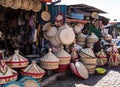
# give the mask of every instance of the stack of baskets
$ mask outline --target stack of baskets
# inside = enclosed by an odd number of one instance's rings
[[[87,37],[87,45],[86,43],[87,47],[93,48],[94,42],[95,44],[98,40],[98,37],[93,33],[91,33],[91,35]]]
[[[40,59],[41,64],[42,68],[46,69],[47,70],[53,70],[58,68],[59,66],[59,59],[50,51],[52,51],[51,48],[50,48],[48,53],[41,58]]]
[[[96,63],[97,59],[98,58],[96,58],[94,53],[93,52],[91,48],[84,48],[86,49],[82,49],[79,55],[80,55],[80,58],[83,63],[86,67],[88,71],[89,74],[93,74],[95,71],[96,66],[97,62]]]
[[[77,44],[83,47],[85,47],[86,37],[87,36],[82,33],[80,33],[77,37]]]
[[[55,53],[56,57],[59,58],[60,62],[59,63],[59,68],[57,69],[55,70],[59,72],[66,71],[67,70],[70,63],[71,57],[71,55],[64,50],[62,46],[62,50],[58,52]]]

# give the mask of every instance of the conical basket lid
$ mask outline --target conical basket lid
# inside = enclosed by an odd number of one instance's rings
[[[98,38],[94,33],[90,33],[92,34],[87,38],[90,39],[88,38],[94,39],[98,39]]]
[[[81,52],[86,53],[84,54],[88,55],[92,57],[95,57],[95,55],[91,48],[84,48],[86,49],[81,49]]]
[[[12,69],[8,66],[5,64],[5,60],[1,60],[0,65],[0,78],[5,77],[13,76],[14,75],[18,73],[16,71]]]
[[[78,36],[78,37],[85,38],[86,38],[86,35],[82,33],[81,32]]]
[[[36,64],[36,61],[32,61],[32,64],[31,64],[22,71],[24,72],[37,74],[44,73],[46,72]]]
[[[60,60],[51,52],[51,49],[49,49],[49,52],[41,58],[40,57],[40,61],[47,62],[55,62]]]
[[[102,58],[107,58],[107,56],[104,51],[103,49],[97,53],[97,57]]]
[[[24,62],[29,61],[27,59],[19,54],[19,50],[15,50],[15,53],[11,56],[8,58],[7,62],[14,62],[12,63],[16,62],[19,63],[20,62]]]
[[[59,58],[71,57],[71,55],[63,49],[63,48],[62,46],[62,50],[55,53],[55,57],[56,56]]]

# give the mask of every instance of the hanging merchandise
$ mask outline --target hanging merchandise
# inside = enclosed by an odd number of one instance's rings
[[[7,63],[10,67],[15,68],[22,68],[27,66],[29,62],[28,60],[19,54],[19,50],[15,50],[15,52],[12,56],[11,55],[7,61]]]
[[[28,0],[28,4],[26,8],[24,9],[27,11],[28,11],[32,10],[33,6],[33,0]]]
[[[4,7],[11,7],[13,4],[14,3],[13,0],[1,0],[1,5]]]
[[[56,17],[55,18],[55,25],[58,27],[62,26],[64,23],[64,17],[62,12],[60,12],[60,5],[58,5],[58,13]]]
[[[21,0],[22,4],[21,5],[21,9],[26,9],[28,7],[29,3],[29,1],[27,0]]]
[[[59,68],[55,71],[59,72],[66,71],[68,68],[70,63],[71,57],[71,55],[65,51],[63,47],[62,46],[62,50],[58,51],[59,52],[54,53],[57,58],[59,58],[60,62],[59,60]]]
[[[42,2],[52,2],[52,0],[39,0]]]
[[[21,8],[22,2],[21,0],[13,0],[13,3],[11,7],[13,9],[17,9]]]
[[[56,36],[57,32],[57,28],[53,26],[52,26],[51,22],[49,22],[45,24],[42,29],[46,34],[46,35],[48,38],[52,38]]]
[[[44,10],[41,14],[41,16],[42,20],[48,22],[46,21],[50,21],[51,17],[51,15],[49,11],[48,12],[48,7],[46,2],[46,10]]]
[[[66,24],[65,25],[60,27],[58,30],[59,33],[57,34],[59,35],[58,38],[60,42],[64,45],[69,45],[73,43],[75,39],[75,34],[72,28]]]
[[[107,62],[108,58],[107,60],[107,55],[105,53],[103,49],[100,50],[102,51],[99,51],[96,55],[98,59],[97,60],[97,65],[100,66],[104,66]]]
[[[37,12],[39,12],[42,8],[42,3],[38,0],[33,0],[33,6],[32,11]]]
[[[45,69],[50,70],[57,69],[59,66],[59,59],[50,51],[52,51],[51,48],[50,48],[48,53],[41,58],[40,57],[41,66]]]
[[[92,12],[91,15],[92,18],[97,19],[98,19],[99,15],[98,16],[98,12]]]
[[[28,76],[21,78],[19,81],[26,87],[41,87],[39,82],[35,79],[31,77],[26,77]]]
[[[36,61],[32,61],[32,62],[29,66],[24,69],[21,70],[22,75],[29,76],[34,77],[32,78],[40,79],[45,75],[45,71],[36,64]]]
[[[5,60],[0,60],[0,84],[4,84],[8,82],[17,80],[17,75],[18,75],[16,71],[12,69],[8,66],[6,65]]]

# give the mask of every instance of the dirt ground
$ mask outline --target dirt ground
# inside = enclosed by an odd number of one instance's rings
[[[100,75],[96,73],[95,73],[91,75],[88,76],[90,77],[86,80],[83,79],[78,77],[74,74],[69,71],[69,73],[65,76],[60,77],[55,81],[47,86],[45,87],[120,87],[120,66],[118,67],[110,67],[106,66],[108,67],[103,67],[107,69],[107,70],[106,74],[102,75]]]

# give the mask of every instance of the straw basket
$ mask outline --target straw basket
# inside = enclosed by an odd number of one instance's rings
[[[98,40],[98,38],[87,38],[87,42],[97,42]]]
[[[59,61],[52,62],[48,62],[42,61],[44,62],[41,62],[42,67],[45,69],[51,70],[56,69],[59,67]]]
[[[64,58],[59,58],[60,60],[59,64],[62,65],[69,64],[70,62],[71,57],[68,57]]]
[[[0,78],[0,84],[3,84],[8,83],[8,82],[17,80],[17,78],[18,74],[16,72],[15,74],[11,76],[1,77]]]
[[[50,48],[48,53],[41,58],[40,59],[41,64],[42,68],[50,70],[57,69],[59,66],[59,60],[51,51],[53,50]]]
[[[77,44],[83,47],[85,47],[85,42],[77,42]]]
[[[81,60],[86,67],[88,71],[89,74],[93,74],[95,71],[96,64],[97,58],[89,57],[83,57],[85,58],[81,58]]]
[[[85,58],[80,58],[83,63],[86,64],[96,64],[97,58],[89,57],[83,57]]]
[[[93,47],[95,43],[94,42],[90,42],[86,44],[88,46],[86,47],[92,48],[93,48]]]
[[[98,58],[97,61],[97,65],[100,66],[104,66],[107,62],[108,58],[107,60],[107,56],[106,58]]]
[[[29,76],[30,76],[37,79],[42,78],[44,76],[45,72],[43,69],[36,64],[36,61],[32,61],[32,62],[29,66],[24,69],[21,70],[22,75]]]
[[[22,68],[27,66],[29,62],[28,61],[18,62],[11,62],[7,61],[7,65],[8,65],[13,68]]]
[[[19,54],[19,50],[15,50],[14,52],[16,52],[14,54],[10,56],[6,62],[10,67],[15,68],[22,68],[27,66],[29,62],[26,58]]]
[[[86,38],[84,37],[77,37],[77,41],[80,42],[85,42],[86,40]]]
[[[93,33],[88,37],[87,38],[87,42],[97,42],[98,41],[98,37]]]

